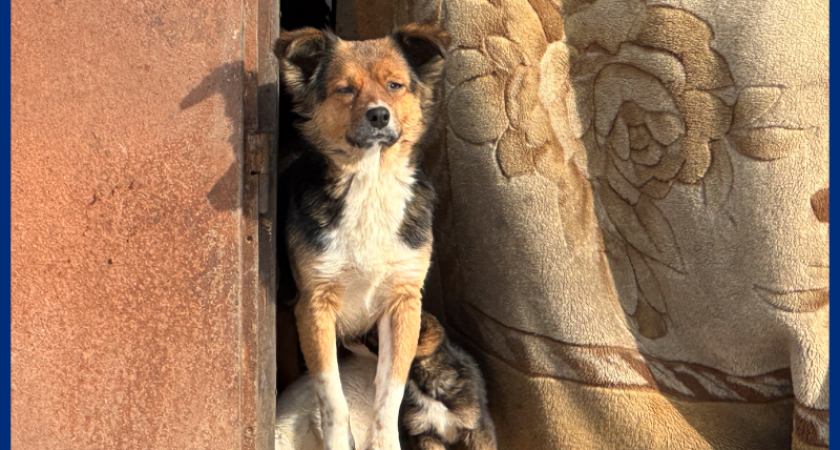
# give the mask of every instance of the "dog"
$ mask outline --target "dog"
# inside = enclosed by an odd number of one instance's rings
[[[337,360],[336,340],[354,339],[376,326],[381,341],[375,377],[376,389],[369,447],[373,450],[398,450],[398,414],[409,369],[415,355],[421,320],[421,292],[432,253],[432,217],[435,200],[434,189],[420,166],[420,149],[433,121],[439,82],[441,78],[448,40],[444,31],[421,25],[408,25],[379,40],[345,41],[328,32],[308,28],[282,33],[275,46],[285,87],[294,102],[293,110],[301,119],[297,126],[307,146],[287,170],[285,239],[292,273],[298,290],[295,314],[301,348],[320,407],[324,449],[346,450],[355,448]]]
[[[447,338],[441,325],[433,315],[423,312],[416,356],[413,362],[398,420],[405,439],[403,448],[418,450],[439,450],[453,448],[464,448],[468,450],[497,450],[495,428],[487,408],[486,392],[482,375],[474,359]],[[322,420],[314,392],[312,379],[307,373],[278,398],[275,426],[275,450],[315,450],[322,445]],[[345,344],[353,353],[341,360],[341,382],[350,407],[351,429],[360,443],[369,438],[365,424],[373,413],[374,385],[372,381],[376,370],[376,354],[378,350],[377,330],[373,330],[359,341]]]

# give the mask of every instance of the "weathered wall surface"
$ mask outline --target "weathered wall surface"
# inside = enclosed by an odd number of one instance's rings
[[[255,75],[264,64],[258,42],[270,42],[273,22],[258,25],[258,15],[277,2],[261,1],[181,0],[122,2],[99,0],[14,1],[12,4],[12,447],[18,449],[220,449],[253,448],[258,412],[259,349],[256,343],[262,311],[256,305],[261,288],[256,283],[257,254],[256,193],[244,136],[257,128],[257,84],[267,81]]]

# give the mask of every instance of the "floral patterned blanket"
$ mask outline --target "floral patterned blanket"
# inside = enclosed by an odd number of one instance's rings
[[[384,35],[395,22],[434,22],[447,29],[453,39],[447,70],[440,143],[426,157],[442,201],[437,210],[435,264],[426,288],[425,306],[444,320],[455,338],[476,355],[484,369],[501,449],[808,449],[828,446],[828,1],[775,0],[402,0],[340,1],[339,27],[363,38]]]

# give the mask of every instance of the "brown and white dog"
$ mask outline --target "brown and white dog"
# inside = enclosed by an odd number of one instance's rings
[[[287,171],[288,208],[285,234],[292,270],[299,292],[295,313],[303,355],[312,378],[321,413],[324,449],[345,450],[355,447],[350,429],[348,405],[342,390],[335,342],[355,339],[377,325],[380,342],[375,379],[376,389],[369,444],[372,450],[398,450],[398,416],[408,372],[416,351],[421,318],[421,291],[431,258],[434,192],[419,164],[419,146],[433,119],[436,89],[443,67],[447,38],[441,30],[411,24],[380,40],[344,41],[330,33],[309,28],[282,33],[275,48],[286,88],[295,103],[294,110],[303,120],[297,125],[308,146]]]

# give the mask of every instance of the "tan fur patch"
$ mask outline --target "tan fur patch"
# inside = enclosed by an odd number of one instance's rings
[[[420,336],[416,353],[416,357],[420,358],[429,356],[435,352],[442,342],[445,335],[443,327],[433,315],[426,312],[422,312]]]
[[[421,313],[421,295],[420,286],[414,285],[404,285],[396,288],[388,305],[392,319],[393,338],[393,349],[391,373],[393,378],[404,384],[408,376],[408,372],[416,353],[420,331]]]
[[[310,371],[317,374],[331,369],[336,360],[336,324],[337,314],[344,288],[342,286],[326,284],[312,287],[301,291],[301,296],[295,310],[301,348],[306,364]]]

